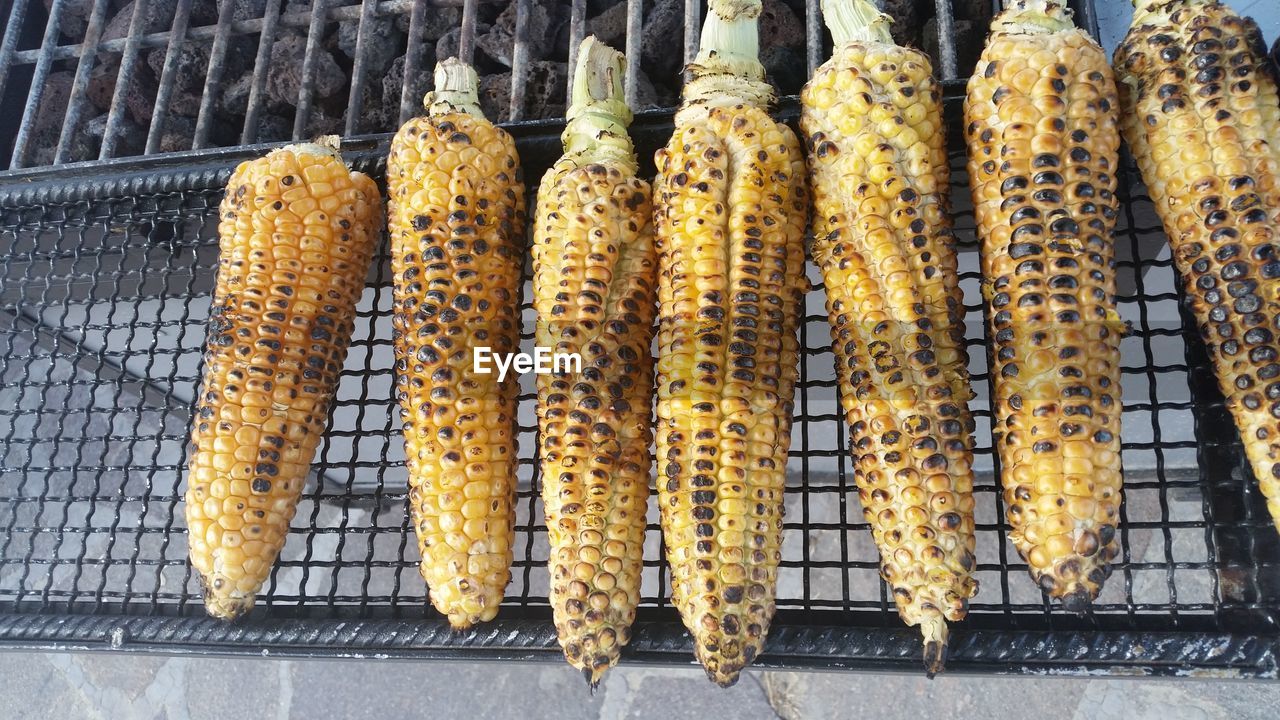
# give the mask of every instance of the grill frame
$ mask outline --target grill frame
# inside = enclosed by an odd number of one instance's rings
[[[1145,339],[1146,373],[1151,376],[1149,402],[1135,405],[1137,413],[1151,406],[1153,441],[1124,443],[1127,449],[1152,447],[1160,464],[1163,452],[1186,448],[1185,441],[1161,439],[1156,419],[1161,406],[1186,406],[1194,415],[1199,474],[1195,480],[1170,480],[1158,464],[1155,481],[1126,482],[1126,489],[1159,494],[1162,517],[1152,522],[1122,518],[1123,560],[1108,585],[1124,587],[1127,606],[1079,617],[1010,600],[1009,586],[1032,584],[1006,541],[1002,507],[993,527],[1001,542],[998,556],[980,556],[980,569],[1002,566],[1003,604],[990,605],[953,629],[949,673],[1098,675],[1178,675],[1275,679],[1280,676],[1280,542],[1267,519],[1194,328],[1183,306],[1181,328],[1150,328],[1146,321],[1146,304],[1174,297],[1143,291],[1144,275],[1170,272],[1168,261],[1143,261],[1137,245],[1164,239],[1134,215],[1134,204],[1149,204],[1125,157],[1120,194],[1128,230],[1115,241],[1132,245],[1133,292],[1145,338],[1170,332],[1186,339],[1183,361],[1159,365]],[[9,591],[0,579],[0,648],[97,650],[197,654],[561,661],[545,598],[523,594],[495,622],[458,634],[430,610],[370,604],[326,605],[323,595],[269,602],[247,619],[230,625],[208,619],[188,587],[178,603],[106,588],[105,575],[96,597],[78,600]],[[0,173],[0,279],[10,277],[11,243],[32,227],[22,214],[192,193],[217,194],[237,160],[260,155],[278,143],[125,158]],[[850,603],[847,574],[843,609],[810,599],[809,575],[833,564],[812,558],[806,542],[790,565],[805,573],[803,596],[778,613],[759,667],[919,672],[919,639],[916,630],[901,627],[881,585],[880,606]],[[73,360],[105,382],[138,382],[125,360],[92,353],[27,305],[0,300],[0,335],[12,344],[0,367],[11,362],[13,335],[33,331],[52,356]],[[692,664],[689,639],[667,602],[665,578],[644,592],[658,604],[642,607],[624,663]],[[560,121],[522,121],[506,125],[516,137],[530,184],[559,154]],[[645,165],[671,132],[669,111],[640,113],[632,130]],[[381,175],[389,135],[360,136],[344,143],[344,154],[357,168]],[[1211,613],[1192,602],[1178,603],[1176,573],[1205,569],[1213,575]],[[1169,520],[1168,494],[1182,487],[1197,487],[1204,499],[1203,521],[1179,522]],[[1167,608],[1135,602],[1133,574],[1166,572],[1171,600]],[[1129,556],[1129,532],[1162,533],[1167,562],[1144,562]],[[1203,530],[1207,561],[1189,561],[1172,550],[1171,532]],[[1174,404],[1159,396],[1155,375],[1185,373],[1191,400]],[[963,152],[957,122],[961,79],[945,82],[953,161]],[[0,526],[17,527],[15,510],[24,492],[8,490],[0,474]],[[139,390],[149,405],[188,408],[162,386],[142,384]],[[798,495],[809,497],[809,459],[821,455],[804,436]],[[181,534],[172,515],[164,529],[111,527],[112,541],[150,532]],[[798,523],[789,515],[789,527],[822,532],[827,525],[812,519],[806,498]],[[798,399],[797,435],[819,416],[806,406],[807,392]],[[845,491],[839,527],[866,535],[865,525],[844,515]],[[797,112],[794,97],[780,104],[778,116],[793,122]],[[826,339],[809,328],[806,349],[821,348]],[[0,569],[16,563],[6,542],[0,552]],[[841,487],[852,487],[847,458],[841,458]],[[845,455],[844,422],[838,420],[837,455]],[[1079,21],[1095,30],[1091,6],[1086,4]],[[156,498],[176,514],[179,501],[162,493]],[[985,352],[981,337],[969,338],[970,353]],[[363,13],[399,2],[350,6]],[[0,457],[6,457],[15,437],[0,440]],[[521,503],[534,511],[531,491],[525,487]],[[29,380],[41,394],[53,383]],[[65,520],[50,530],[77,532]],[[811,14],[808,31],[824,35]],[[960,231],[972,253],[972,230]],[[413,106],[402,93],[401,116]],[[817,46],[810,43],[809,64],[815,64]],[[129,443],[142,441],[136,424]],[[634,93],[634,69],[629,69],[628,86]],[[354,496],[336,499],[345,509]],[[527,464],[531,442],[522,443]]]
[[[1122,521],[1122,536],[1130,566],[1120,566],[1109,583],[1127,588],[1129,611],[1117,606],[1081,617],[1028,605],[989,606],[953,628],[950,673],[1086,675],[1210,675],[1216,677],[1273,678],[1280,676],[1280,589],[1267,584],[1280,559],[1280,543],[1256,497],[1249,503],[1251,479],[1191,322],[1172,332],[1188,338],[1186,362],[1160,372],[1185,372],[1191,388],[1202,462],[1198,479],[1129,483],[1125,487],[1165,492],[1189,484],[1205,490],[1207,523]],[[529,595],[528,585],[492,623],[458,634],[430,609],[376,603],[332,605],[322,595],[270,601],[244,621],[226,625],[204,617],[202,605],[186,589],[177,603],[107,588],[107,594],[77,600],[0,592],[0,648],[61,649],[305,657],[378,657],[416,659],[560,660],[544,597]],[[180,192],[202,192],[215,198],[237,160],[261,154],[267,145],[111,161],[80,167],[18,171],[18,181],[0,187],[0,238],[14,238],[24,213],[111,201],[129,203]],[[919,640],[915,630],[901,627],[881,588],[883,608],[808,602],[808,609],[780,609],[759,667],[919,672]],[[1144,528],[1169,535],[1170,528],[1202,528],[1216,580],[1212,613],[1192,603],[1178,604],[1174,573],[1207,566],[1170,554],[1168,565],[1128,558],[1128,535]],[[641,607],[634,640],[624,654],[624,662],[681,665],[693,662],[688,637],[670,605],[661,601],[667,591],[665,579],[644,594],[658,605]],[[538,122],[512,127],[528,173],[534,177],[558,155],[560,123]],[[1131,572],[1169,572],[1171,613],[1133,601]],[[389,137],[380,134],[344,143],[344,155],[359,169],[380,174]],[[633,129],[643,154],[664,142],[670,130],[669,113],[642,113]],[[980,557],[980,569],[1004,565],[1003,589],[1032,582],[1002,539],[1007,528],[1001,519],[1001,557]],[[1255,597],[1235,596],[1220,582],[1242,569]],[[1131,161],[1125,159],[1122,200],[1150,203],[1132,181]],[[53,353],[84,356],[84,349],[51,329]],[[959,96],[946,100],[953,149],[958,149]],[[174,516],[165,528],[119,528],[122,538],[136,532],[182,533]],[[802,560],[789,563],[807,572],[832,565],[809,558],[806,542]],[[810,519],[807,500],[798,524],[803,534],[826,525]],[[1130,216],[1129,231],[1116,239],[1137,243],[1142,227]],[[94,371],[111,375],[98,354],[83,357]],[[1133,277],[1169,266],[1137,261]],[[778,116],[794,122],[796,102],[785,100]],[[151,387],[152,403],[174,404],[161,388]],[[1176,442],[1126,444],[1126,448],[1178,446]],[[852,532],[867,532],[856,519],[839,523]],[[797,494],[813,493],[803,472]],[[521,501],[533,512],[532,492],[526,487]],[[178,498],[158,495],[177,514]],[[805,343],[811,351],[827,342],[820,337]],[[971,352],[980,352],[981,338],[969,338]],[[804,468],[821,451],[805,451]],[[972,231],[960,233],[972,252]],[[1249,540],[1248,547],[1236,542],[1232,531]],[[815,417],[797,417],[798,429]],[[122,359],[118,372],[131,379]]]

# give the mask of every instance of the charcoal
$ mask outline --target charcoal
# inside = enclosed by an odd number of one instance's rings
[[[40,103],[31,128],[33,135],[47,129],[53,129],[55,144],[68,108],[71,89],[74,82],[74,73],[70,71],[58,71],[50,73],[47,77]]]
[[[627,2],[620,2],[610,6],[602,12],[587,21],[587,33],[594,36],[602,42],[619,48],[623,47],[627,20]]]
[[[232,14],[234,20],[245,20],[264,17],[268,0],[231,0],[234,2]],[[208,5],[212,5],[215,3],[204,3]]]
[[[130,82],[122,97],[124,107],[131,118],[144,126],[148,124],[153,111],[158,84],[155,76],[146,64],[140,62],[134,65],[134,71]],[[110,109],[118,80],[119,65],[102,64],[95,66],[91,73],[85,96],[96,109],[106,112]],[[199,94],[197,90],[196,99],[197,106]],[[197,111],[192,109],[193,114]]]
[[[399,110],[389,115],[382,101],[382,85],[376,82],[367,82],[362,89],[362,98],[351,134],[358,134],[394,131]],[[321,110],[328,115],[339,117],[343,120],[343,134],[347,134],[345,130],[346,113],[350,111],[349,101],[345,101],[340,107],[326,107]]]
[[[656,4],[646,15],[643,25],[643,36],[641,42],[642,61],[650,71],[650,77],[660,81],[679,82],[676,76],[683,64],[683,44],[684,4],[683,0],[657,0]]]
[[[460,7],[444,7],[432,6],[427,9],[423,17],[423,42],[435,41],[450,31],[459,27],[461,23],[462,11]],[[395,16],[396,29],[408,35],[411,18],[409,12]]]
[[[546,61],[536,61],[531,64],[527,81],[524,108],[524,119],[563,117],[566,107],[566,95],[568,72],[567,63]]]
[[[565,90],[567,79],[567,64],[553,61],[532,61],[528,67],[523,120],[563,117],[565,109]],[[487,118],[496,122],[507,122],[510,118],[511,73],[507,72],[487,75],[480,78],[479,88],[480,104]]]
[[[259,117],[258,130],[258,142],[275,142],[288,140],[291,138],[293,122],[286,117],[274,114],[266,114]]]
[[[303,69],[305,53],[305,40],[295,36],[289,36],[276,41],[272,47],[270,72],[266,84],[267,92],[274,101],[287,105],[296,106],[303,81]],[[313,97],[317,99],[335,98],[342,95],[347,86],[347,77],[329,52],[320,48],[315,48],[316,71],[313,86]]]
[[[176,9],[177,0],[150,0],[144,10],[143,33],[154,33],[170,30]],[[130,29],[135,6],[135,2],[129,2],[121,7],[108,21],[104,27],[101,39],[103,41],[127,37]],[[195,25],[196,7],[214,4],[195,2],[192,11],[192,25]],[[216,9],[211,18],[201,18],[209,22],[216,22]]]
[[[961,77],[968,77],[976,64],[984,46],[987,25],[965,20],[955,20],[954,25],[955,32],[956,62],[957,74]],[[923,37],[922,49],[933,59],[935,74],[940,76],[942,71],[942,61],[938,45],[937,24],[936,18],[931,18],[925,23],[922,33]]]
[[[210,45],[202,42],[186,41],[177,53],[177,57],[174,74],[174,87],[192,91],[198,93],[202,92],[208,68]],[[146,60],[154,75],[158,78],[162,75],[168,48],[157,48],[147,52]]]
[[[512,74],[508,72],[485,75],[479,78],[478,96],[483,113],[490,120],[494,122],[506,122],[509,118],[510,79]]]
[[[929,0],[884,0],[881,10],[893,18],[891,32],[895,41],[902,45],[913,47],[920,47],[921,42],[920,29],[925,18],[930,16],[933,11],[933,3]]]
[[[173,152],[190,150],[194,134],[195,122],[193,118],[170,114],[165,120],[158,144],[158,151],[163,152]]]
[[[217,110],[222,117],[231,116],[243,117],[247,111],[248,99],[252,89],[253,78],[251,73],[246,73],[231,82],[225,85],[215,104]]]
[[[954,0],[953,13],[955,18],[971,21],[980,24],[985,28],[990,22],[992,18],[992,3],[988,0]]]
[[[391,117],[398,121],[400,102],[404,79],[405,57],[401,56],[395,59],[382,80],[382,96],[383,104]],[[419,72],[411,79],[410,90],[414,114],[422,110],[422,98],[433,86],[432,69],[420,66]]]
[[[52,163],[64,120],[74,76],[72,71],[51,72],[47,78],[43,95],[30,130],[27,160],[27,165],[47,165]],[[86,110],[86,114],[92,112],[91,108]]]
[[[87,24],[92,11],[94,0],[65,0],[62,6],[62,11],[59,25],[62,35],[77,43],[83,39],[87,31]],[[42,0],[47,12],[52,9],[54,0]]]
[[[314,108],[309,115],[304,127],[303,136],[309,138],[326,135],[342,134],[344,128],[343,119],[325,113],[319,108]]]
[[[761,12],[758,23],[761,48],[776,47],[801,48],[805,47],[805,25],[791,8],[779,0],[763,0]]]
[[[675,104],[676,100],[674,93],[667,92],[656,88],[644,71],[639,69],[636,77],[637,81],[636,96],[633,103],[635,111],[640,111],[671,106]]]
[[[437,40],[435,52],[435,62],[437,63],[458,55],[458,48],[461,35],[461,28],[454,28],[443,35]],[[478,22],[476,26],[477,37],[491,29],[489,25]],[[477,53],[476,59],[477,70],[482,69],[485,57]]]
[[[768,79],[781,95],[797,94],[806,81],[807,63],[802,51],[786,47],[776,45],[763,48],[760,52],[760,61],[765,68]]]
[[[98,156],[100,145],[98,141],[82,132],[78,132],[72,138],[64,162],[78,162],[96,160]],[[54,164],[56,152],[57,135],[46,142],[42,138],[41,144],[33,149],[27,157],[26,165],[30,167],[49,166]]]
[[[122,118],[116,135],[112,157],[122,157],[142,154],[145,148],[146,130],[140,125],[127,118]],[[85,123],[83,135],[92,139],[92,144],[100,148],[106,129],[108,121],[108,114],[102,114],[91,119]],[[94,159],[98,156],[96,150],[91,156],[72,159]]]
[[[528,59],[533,60],[567,56],[567,47],[557,47],[555,42],[546,42],[550,38],[554,38],[568,19],[564,6],[553,0],[530,0],[524,30],[529,41],[528,45]],[[512,2],[497,18],[488,32],[477,35],[477,47],[494,60],[507,67],[511,66],[516,24],[517,2]]]
[[[394,21],[388,17],[375,17],[366,29],[366,43],[364,73],[366,78],[380,77],[389,68],[393,60],[404,52],[406,36],[395,27]],[[340,23],[337,35],[337,44],[341,51],[355,63],[359,29],[358,19]]]
[[[586,6],[587,16],[590,17],[600,14],[617,5],[626,5],[626,0],[587,0]]]

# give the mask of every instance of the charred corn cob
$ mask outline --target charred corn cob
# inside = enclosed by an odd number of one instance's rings
[[[388,160],[389,224],[394,282],[393,330],[397,375],[396,395],[401,405],[410,487],[410,507],[421,553],[421,570],[434,605],[458,629],[495,617],[511,572],[516,449],[514,432],[516,379],[476,372],[473,353],[482,346],[494,353],[514,353],[518,343],[518,296],[522,259],[524,192],[513,138],[484,119],[477,102],[475,70],[453,58],[436,67],[435,92],[426,96],[427,115],[408,121],[394,137]]]
[[[1041,589],[1070,610],[1082,611],[1097,594],[1118,551],[1115,531],[1121,499],[1119,344],[1123,328],[1116,311],[1112,233],[1117,210],[1115,191],[1119,138],[1115,84],[1101,48],[1072,24],[1069,9],[1048,0],[1018,0],[993,21],[990,38],[969,83],[965,109],[971,189],[982,250],[983,286],[993,341],[994,425],[1011,538]]]
[[[553,373],[537,375],[542,487],[550,547],[550,598],[559,639],[567,660],[595,687],[628,642],[639,598],[649,485],[653,364],[651,350],[655,312],[656,260],[651,219],[650,184],[638,178],[634,150],[626,130],[632,115],[621,95],[625,57],[588,36],[580,48],[562,158],[545,174],[539,192],[533,251],[537,345],[583,360],[580,368],[553,368]]]
[[[1280,237],[1280,109],[1275,78],[1257,24],[1219,3],[1201,0],[1139,1],[1130,33],[1115,55],[1122,107],[1123,129],[1171,243],[1174,257],[1226,401],[1273,519],[1280,524],[1280,348],[1276,338],[1280,292],[1280,263],[1275,244]]]
[[[912,626],[920,625],[925,641],[925,664],[931,675],[944,665],[948,621],[962,620],[977,586],[972,576],[975,559],[972,435],[961,296],[946,197],[949,175],[938,87],[927,54],[896,45],[889,32],[890,19],[865,0],[825,0],[822,11],[834,38],[835,52],[803,89],[801,124],[806,138],[815,208],[813,255],[823,274],[842,403],[849,423],[860,499],[881,555],[881,574],[892,590],[902,620]]]
[[[697,655],[712,680],[728,687],[760,651],[772,617],[782,530],[783,495],[798,357],[797,331],[805,289],[803,237],[808,205],[803,160],[795,133],[766,114],[772,93],[756,55],[759,0],[712,0],[691,80],[685,88],[672,141],[656,155],[655,225],[659,251],[658,476],[662,523],[672,577],[673,600],[693,638]]]
[[[309,143],[285,147],[240,165],[231,177],[219,212],[220,260],[210,313],[202,382],[195,409],[186,498],[190,558],[204,583],[206,610],[213,616],[232,619],[250,610],[283,545],[326,421],[353,328],[355,311],[375,245],[381,210],[379,192],[371,178],[349,169],[331,148]]]

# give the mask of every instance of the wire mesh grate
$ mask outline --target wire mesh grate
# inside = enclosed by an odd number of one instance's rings
[[[218,182],[158,178],[155,187],[188,187],[110,198],[0,208],[0,613],[180,617],[193,622],[203,614],[198,585],[187,564],[182,495],[187,431],[216,264]],[[1252,480],[1193,329],[1182,313],[1167,245],[1128,160],[1122,181],[1123,211],[1116,234],[1121,314],[1135,329],[1123,342],[1123,455],[1126,499],[1120,525],[1122,556],[1091,614],[1077,618],[1050,607],[1010,544],[992,448],[987,363],[976,248],[961,143],[952,142],[952,185],[974,388],[979,593],[960,632],[988,629],[1229,632],[1272,638],[1280,617],[1280,544]],[[417,547],[406,513],[406,473],[392,388],[390,260],[383,245],[369,276],[330,422],[287,543],[253,617],[269,624],[286,618],[398,620],[439,623],[417,571]],[[845,425],[839,409],[820,275],[809,265],[816,288],[807,301],[795,434],[789,465],[776,634],[817,624],[854,629],[899,627],[890,595],[878,576],[877,554],[856,498]],[[533,378],[525,377],[518,418],[521,453],[513,577],[495,634],[521,620],[547,623],[547,540],[537,486]],[[650,502],[641,618],[676,628],[654,502]],[[532,344],[533,311],[524,304],[522,347]],[[650,132],[640,146],[650,156],[663,133]],[[531,158],[537,137],[524,137],[520,146]],[[526,165],[526,177],[538,178],[544,168]],[[956,119],[960,103],[952,98],[947,114]]]

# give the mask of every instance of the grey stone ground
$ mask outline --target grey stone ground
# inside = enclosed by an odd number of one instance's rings
[[[199,659],[120,655],[0,652],[0,719],[191,720],[242,718],[257,720],[395,720],[399,718],[505,718],[571,720],[616,720],[729,718],[740,720],[851,718],[1018,718],[1022,720],[1274,720],[1280,712],[1280,682],[944,677],[933,680],[903,675],[835,674],[751,671],[731,690],[711,686],[698,669],[617,668],[610,673],[595,696],[588,695],[577,672],[555,664],[415,663],[370,660],[292,661],[273,659]]]

